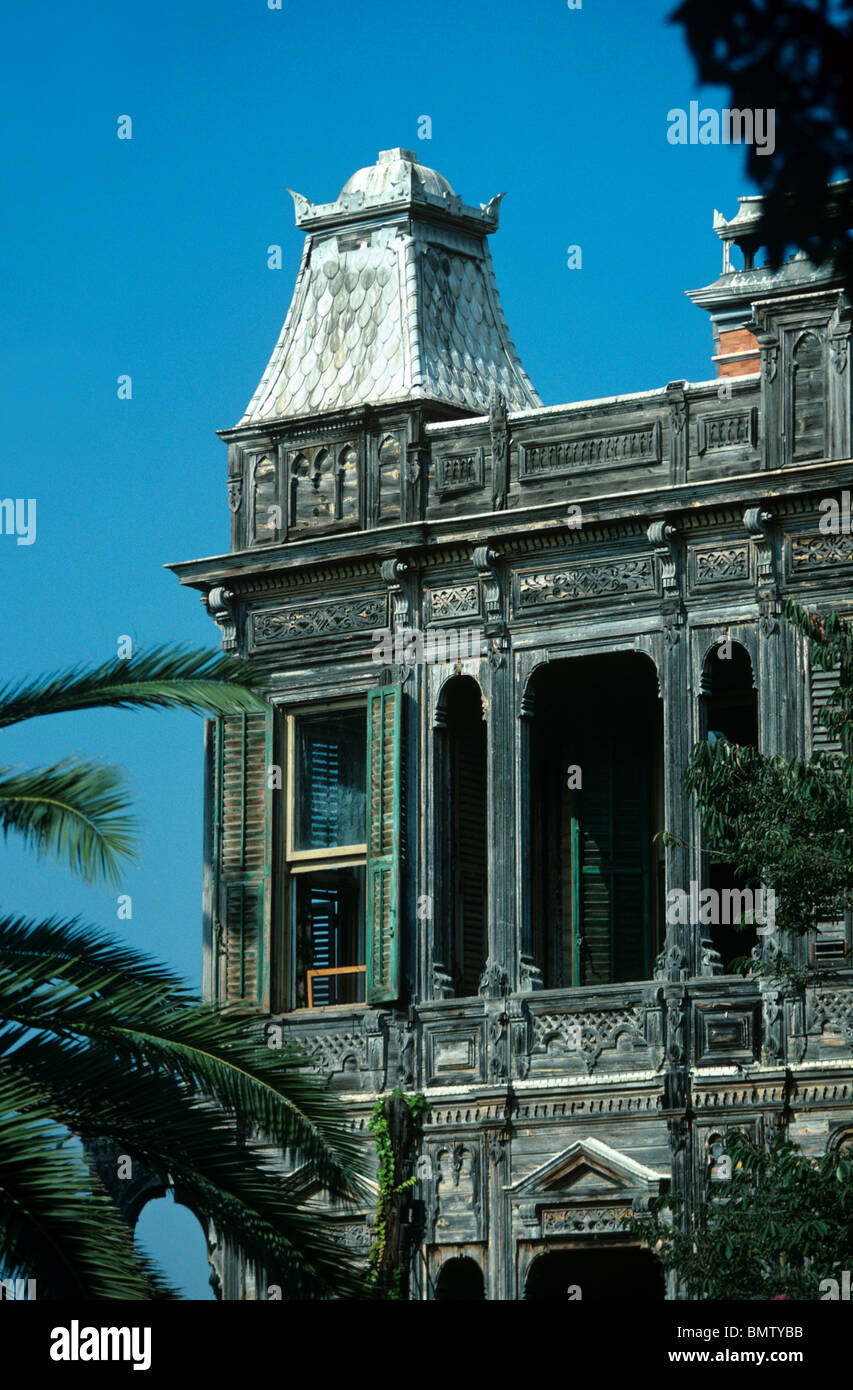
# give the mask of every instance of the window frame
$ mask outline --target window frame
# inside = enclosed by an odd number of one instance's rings
[[[361,696],[298,703],[283,711],[285,717],[286,761],[284,832],[284,849],[285,899],[287,906],[287,926],[286,947],[290,965],[290,993],[293,1012],[313,1012],[320,1009],[339,1009],[348,1010],[369,1008],[367,1000],[348,1003],[319,1004],[299,1002],[296,965],[296,879],[301,876],[349,868],[363,868],[367,872],[367,842],[307,850],[294,849],[293,836],[296,817],[297,778],[296,767],[296,732],[298,720],[325,714],[334,715],[349,710],[356,710],[363,714],[365,754],[367,758],[367,696]],[[340,973],[364,974],[366,983],[368,945],[367,938],[366,905],[363,905],[362,952],[363,959],[357,966],[340,968],[321,974]],[[307,997],[311,1000],[313,982],[310,971],[305,970]]]

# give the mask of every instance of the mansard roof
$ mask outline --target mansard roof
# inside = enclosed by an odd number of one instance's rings
[[[381,152],[377,163],[352,175],[333,204],[317,205],[294,193],[297,224],[308,232],[291,305],[275,350],[240,426],[363,406],[422,400],[477,413],[487,410],[492,392],[501,390],[511,411],[542,405],[511,341],[500,302],[486,237],[497,228],[500,196],[477,209],[464,205],[443,176],[419,164],[411,150],[395,149]]]

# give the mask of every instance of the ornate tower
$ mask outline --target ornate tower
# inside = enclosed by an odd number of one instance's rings
[[[420,165],[412,151],[395,149],[380,153],[377,164],[354,173],[333,203],[314,205],[294,192],[297,224],[307,233],[292,302],[271,359],[240,423],[221,435],[229,443],[229,491],[233,515],[232,550],[286,539],[331,525],[366,527],[417,520],[423,515],[422,428],[427,420],[485,413],[497,391],[512,410],[541,404],[513,347],[498,297],[487,238],[497,227],[500,195],[478,209],[464,205],[443,176]]]

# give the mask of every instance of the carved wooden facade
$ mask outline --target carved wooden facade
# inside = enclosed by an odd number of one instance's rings
[[[226,432],[232,553],[175,567],[182,582],[202,591],[227,648],[248,654],[267,674],[270,717],[233,716],[210,733],[204,960],[208,996],[282,1027],[332,1080],[363,1134],[375,1097],[395,1087],[427,1095],[415,1217],[423,1216],[412,1271],[413,1298],[453,1297],[451,1274],[492,1300],[524,1298],[543,1252],[626,1251],[619,1219],[669,1185],[694,1202],[707,1188],[720,1135],[733,1122],[759,1136],[780,1125],[815,1154],[853,1132],[853,988],[848,924],[827,924],[818,948],[799,940],[793,951],[833,967],[824,985],[795,994],[725,973],[730,943],[706,925],[666,924],[666,894],[709,879],[701,831],[680,779],[694,743],[730,720],[764,751],[804,755],[820,744],[820,691],[805,645],[779,615],[786,594],[815,607],[853,608],[853,537],[819,530],[819,502],[850,485],[850,309],[832,281],[798,260],[781,272],[731,271],[693,297],[711,311],[718,334],[736,322],[754,334],[760,371],[581,404],[541,407],[508,340],[485,248],[497,208],[466,209],[441,178],[395,150],[349,182],[336,205],[296,204],[310,247],[282,340],[246,419]],[[366,810],[350,838],[333,828],[319,848],[293,841],[294,779],[301,777],[300,720],[369,707]],[[388,331],[412,372],[401,388],[378,381],[342,407],[335,372],[347,375],[347,350],[330,357],[328,398],[321,362],[288,408],[285,374],[297,372],[298,320],[305,307],[341,316],[342,336]],[[578,802],[549,766],[578,746],[580,771],[605,744],[623,785],[631,743],[643,746],[642,849],[618,837],[636,812],[601,790],[615,827],[596,829],[594,789],[587,783]],[[307,917],[316,962],[321,902],[340,915],[355,898],[348,982],[326,987],[325,1005],[306,1008],[305,974],[334,978],[330,953],[312,967],[298,936]],[[411,633],[478,631],[477,653],[441,661],[419,661]],[[401,298],[377,316],[369,272],[393,237]],[[370,1213],[329,1213],[345,1241],[365,1249]],[[714,654],[725,639],[738,650],[745,682],[714,675]],[[418,352],[451,358],[466,390],[417,367]],[[324,301],[313,273],[347,287],[348,258],[360,254],[348,299]],[[226,1267],[225,1297],[253,1296],[244,1272]],[[404,634],[385,665],[376,664],[377,632]],[[687,843],[665,854],[653,848],[653,831],[665,827]],[[615,1262],[615,1278],[652,1281],[647,1265]],[[456,275],[453,323],[435,286]]]

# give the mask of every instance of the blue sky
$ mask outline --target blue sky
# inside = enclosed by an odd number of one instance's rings
[[[710,223],[714,206],[731,218],[747,185],[742,148],[669,145],[666,112],[696,99],[720,108],[725,94],[698,86],[680,29],[665,23],[673,1],[584,0],[579,10],[557,0],[529,0],[526,5],[344,3],[268,5],[267,0],[147,0],[107,4],[30,1],[4,13],[0,228],[2,333],[0,497],[37,499],[37,541],[25,547],[0,534],[3,681],[115,655],[123,634],[141,648],[170,640],[213,646],[218,635],[196,598],[161,567],[167,562],[220,553],[229,545],[224,446],[213,431],[236,423],[260,379],[287,310],[302,245],[286,187],[325,202],[381,149],[404,145],[443,173],[468,204],[507,190],[492,251],[506,317],[523,362],[546,405],[713,376],[710,324],[682,293],[717,278],[722,256]],[[93,712],[25,725],[3,734],[2,763],[45,763],[72,753],[116,761],[126,770],[142,825],[139,860],[118,891],[132,895],[132,921],[118,921],[116,891],[86,888],[60,868],[36,862],[10,842],[2,849],[1,909],[32,915],[80,914],[165,959],[197,985],[200,981],[202,721],[186,714]],[[196,1297],[207,1293],[200,1242],[179,1268],[184,1238],[159,1236],[171,1272]],[[282,245],[282,270],[267,267],[268,245]],[[567,268],[568,246],[581,245],[582,269]],[[132,377],[132,400],[119,400],[117,378]],[[116,138],[122,115],[132,117],[132,141]],[[422,115],[432,118],[432,140],[417,139]]]

